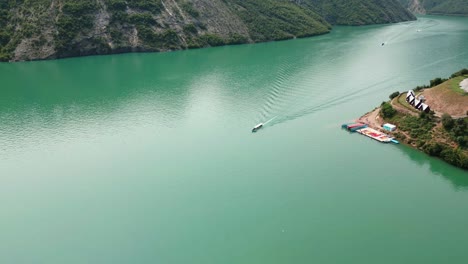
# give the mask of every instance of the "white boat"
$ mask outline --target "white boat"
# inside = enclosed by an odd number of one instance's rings
[[[265,124],[261,123],[257,125],[252,129],[252,132],[255,132],[263,127],[263,125]]]

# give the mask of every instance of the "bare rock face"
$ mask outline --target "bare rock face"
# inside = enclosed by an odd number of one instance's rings
[[[327,33],[332,28],[324,17],[324,11],[318,6],[323,0],[166,0],[38,0],[34,1],[0,1],[0,61],[38,60],[90,55],[146,51],[164,51],[288,39],[298,37],[305,37]],[[360,5],[351,12],[362,12],[364,17],[369,17],[369,13],[376,13],[375,17],[388,17],[381,20],[371,21],[359,20],[359,24],[379,22],[393,22],[409,19],[396,8],[388,11],[383,3],[377,13],[373,8],[365,10],[365,5]],[[375,8],[374,2],[383,0],[351,0],[362,2],[368,2],[370,7]],[[344,8],[350,5],[344,0],[332,0]],[[396,0],[390,0],[393,5]]]
[[[409,5],[408,9],[412,12],[416,14],[426,14],[426,11],[420,0],[411,0],[409,4]]]
[[[430,14],[445,15],[464,16],[468,16],[468,0],[398,0],[402,5],[415,14]]]
[[[204,15],[200,18],[200,22],[207,25],[207,31],[227,37],[231,34],[239,34],[245,36],[249,36],[249,31],[246,25],[242,19],[236,15],[235,11],[228,7],[223,1],[215,0],[194,0],[192,5]]]

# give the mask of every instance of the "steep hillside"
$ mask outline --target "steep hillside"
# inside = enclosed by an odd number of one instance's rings
[[[332,27],[327,21],[340,24],[365,24],[395,22],[412,19],[401,6],[399,12],[393,0],[388,3],[380,0],[355,0],[351,2],[342,0],[331,0],[338,8],[333,13],[324,0],[79,0],[33,0],[0,1],[0,61],[13,61],[60,58],[87,55],[142,51],[164,51],[182,49],[287,39],[328,33]]]
[[[396,0],[349,0],[345,1],[341,0],[305,0],[309,5],[326,19],[330,24],[345,25],[355,25],[376,24],[391,23],[416,19],[411,13],[404,9],[400,3]]]
[[[460,15],[464,16],[468,15],[468,0],[399,0],[402,4],[412,12],[416,14],[433,14],[456,15]]]

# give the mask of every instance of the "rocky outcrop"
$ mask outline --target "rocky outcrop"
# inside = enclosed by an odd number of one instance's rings
[[[421,4],[420,0],[412,0],[410,1],[409,2],[408,9],[415,14],[426,14],[426,10],[422,4]]]

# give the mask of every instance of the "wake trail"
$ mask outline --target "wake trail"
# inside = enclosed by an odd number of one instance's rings
[[[327,100],[306,108],[298,110],[295,109],[291,111],[285,113],[282,118],[278,118],[271,126],[275,125],[280,124],[286,121],[290,121],[304,116],[313,113],[330,108],[330,107],[339,105],[353,100],[361,96],[363,96],[362,92],[368,92],[364,94],[369,94],[377,91],[381,89],[386,89],[396,84],[390,81],[395,78],[393,76],[380,81],[373,84],[346,94],[340,97]],[[388,85],[382,86],[379,85],[386,83]]]
[[[385,90],[391,87],[401,85],[405,82],[400,81],[396,81],[390,82],[397,76],[393,76],[381,81],[374,84],[347,94],[338,98],[333,99],[295,112],[286,113],[282,118],[278,118],[271,126],[294,120],[309,114],[315,113],[325,109],[352,101],[362,96],[368,95],[377,91],[381,90]],[[449,61],[467,53],[467,52],[463,52],[458,54],[444,59],[438,60],[432,63],[422,66],[416,68],[413,70],[418,71],[436,65],[442,62]],[[381,86],[379,85],[386,83],[388,85]],[[372,89],[376,87],[378,89]]]
[[[264,125],[266,125],[277,118],[279,116],[276,116],[272,118],[264,123]]]
[[[332,71],[327,68],[333,69],[333,62],[326,65],[327,69],[316,69],[313,67],[308,67],[306,74],[304,71],[304,65],[308,65],[307,60],[317,60],[326,55],[316,52],[313,53],[306,56],[299,55],[292,57],[285,57],[281,58],[280,66],[276,71],[275,79],[271,88],[267,93],[262,107],[259,114],[259,119],[264,120],[271,116],[279,116],[282,110],[292,105],[297,106],[302,104],[313,96],[322,95],[319,91],[313,90],[311,84],[317,75],[323,75],[323,71],[327,72]],[[338,45],[333,49],[326,52],[335,54],[337,49],[338,50],[342,49],[342,45]],[[335,56],[334,61],[344,56],[340,54],[340,56]],[[302,81],[297,81],[298,78]]]

